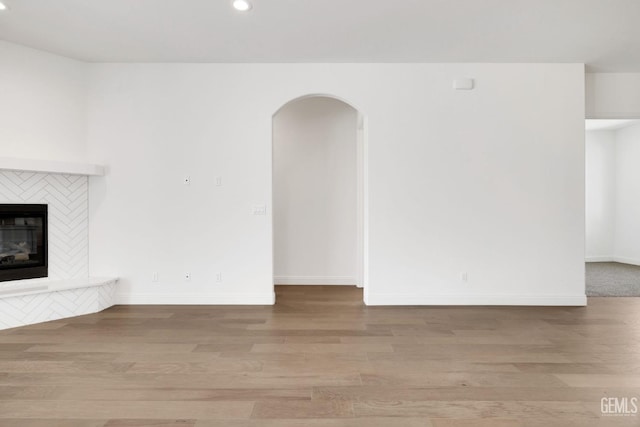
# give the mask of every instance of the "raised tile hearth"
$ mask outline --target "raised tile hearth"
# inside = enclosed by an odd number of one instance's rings
[[[114,305],[117,278],[79,278],[77,279],[51,280],[44,279],[24,280],[3,283],[0,287],[0,330],[32,324],[98,312]]]

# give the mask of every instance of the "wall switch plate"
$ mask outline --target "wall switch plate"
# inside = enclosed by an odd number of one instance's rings
[[[253,208],[253,215],[266,215],[266,206],[264,205],[255,205]]]
[[[215,179],[215,185],[217,186],[221,186],[222,184],[222,178],[221,176],[217,176]]]
[[[158,272],[153,272],[152,275],[152,282],[157,282],[159,281],[159,277]]]
[[[183,180],[184,185],[189,185],[191,184],[191,180],[190,176],[185,176]]]
[[[222,282],[222,274],[223,273],[220,272],[216,273],[216,282]]]
[[[463,282],[468,282],[468,273],[466,272],[461,272],[460,275],[460,280]]]
[[[190,281],[191,279],[191,274],[190,272],[186,272],[184,275],[185,281]]]

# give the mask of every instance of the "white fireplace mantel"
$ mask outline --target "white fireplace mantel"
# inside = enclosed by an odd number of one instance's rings
[[[47,160],[22,158],[0,157],[0,170],[21,171],[48,173],[54,173],[72,175],[101,176],[105,174],[105,167],[101,165],[86,163],[71,162]]]

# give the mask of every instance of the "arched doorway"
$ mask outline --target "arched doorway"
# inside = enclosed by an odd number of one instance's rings
[[[274,284],[321,285],[354,285],[364,288],[364,301],[367,295],[366,258],[366,117],[350,103],[331,95],[307,95],[287,102],[273,114],[272,154],[273,158],[272,188],[273,224]]]

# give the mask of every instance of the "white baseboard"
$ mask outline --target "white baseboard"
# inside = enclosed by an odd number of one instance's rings
[[[570,295],[566,296],[558,295],[537,296],[521,295],[427,295],[423,296],[411,294],[378,294],[369,292],[365,302],[369,306],[418,306],[441,305],[464,306],[464,305],[511,306],[587,306],[587,301],[586,295]]]
[[[618,256],[592,256],[590,257],[586,257],[586,262],[615,262],[627,264],[640,266],[640,259],[636,259]]]
[[[115,304],[122,305],[271,305],[275,304],[275,292],[251,295],[242,293],[199,294],[173,294],[151,293],[139,293],[117,294],[115,298]]]
[[[585,306],[587,302],[586,295],[562,296],[554,296],[485,295],[466,296],[462,295],[433,295],[425,296],[402,294],[382,294],[368,293],[365,303],[371,306],[412,306],[447,305],[458,306],[469,305],[542,306]],[[275,301],[275,294],[261,295],[233,294],[168,294],[146,293],[136,293],[132,294],[116,294],[114,304],[128,305],[273,305]]]
[[[615,257],[611,256],[590,256],[585,258],[586,263],[587,262],[613,262]]]
[[[639,259],[627,258],[625,257],[615,256],[614,255],[613,260],[615,262],[640,266],[640,261]]]
[[[277,285],[346,285],[355,286],[357,282],[356,277],[352,276],[274,276],[274,283]]]

